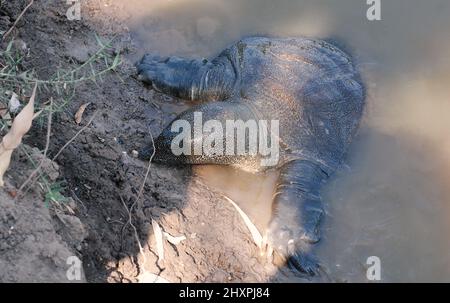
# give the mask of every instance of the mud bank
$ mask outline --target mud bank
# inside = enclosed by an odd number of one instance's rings
[[[150,140],[150,132],[156,136],[171,119],[189,105],[157,93],[143,86],[135,77],[133,63],[126,59],[116,71],[105,76],[101,83],[82,83],[77,88],[75,97],[62,112],[54,116],[48,156],[50,158],[85,125],[96,111],[94,121],[57,157],[55,165],[55,179],[65,185],[63,193],[70,200],[72,213],[68,210],[55,210],[44,203],[43,193],[38,190],[15,203],[5,190],[0,190],[0,229],[3,243],[0,249],[0,281],[67,281],[67,256],[76,255],[82,260],[84,274],[87,282],[135,282],[151,273],[173,282],[228,281],[264,281],[290,279],[290,273],[281,274],[274,265],[258,258],[259,252],[237,212],[220,194],[209,188],[188,168],[168,168],[152,164],[142,196],[135,204],[148,164],[132,157],[132,152]],[[115,51],[123,54],[124,58],[135,51],[128,30],[114,14],[115,5],[107,1],[91,1],[83,7],[82,21],[69,21],[66,17],[67,5],[60,1],[38,1],[31,6],[12,34],[26,43],[29,52],[23,64],[25,68],[34,68],[41,79],[49,77],[59,65],[68,67],[85,62],[98,46],[95,35],[105,39],[113,39]],[[165,233],[175,236],[185,236],[186,240],[176,245],[164,241],[165,260],[158,260],[151,221],[156,220]],[[11,190],[16,190],[32,170],[26,160],[17,155],[7,175]],[[0,11],[2,19],[1,30],[9,28],[28,1],[15,1],[3,4]],[[41,125],[34,125],[31,133],[25,139],[25,143],[42,151],[46,140],[46,128]],[[74,121],[74,115],[80,106],[91,101],[79,126]],[[42,103],[50,97],[43,92],[36,98]],[[136,233],[142,246],[140,252]]]

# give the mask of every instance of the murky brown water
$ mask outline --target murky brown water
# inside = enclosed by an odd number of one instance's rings
[[[365,1],[355,0],[328,1],[262,0],[129,0],[124,4],[124,12],[130,16],[129,25],[133,32],[133,37],[140,49],[135,58],[148,51],[158,51],[162,54],[211,57],[235,40],[248,35],[261,35],[333,37],[344,41],[354,54],[363,73],[369,93],[366,115],[358,138],[353,145],[345,167],[339,171],[325,189],[323,195],[326,201],[327,217],[323,227],[323,239],[317,249],[317,254],[335,281],[366,281],[366,259],[370,256],[377,256],[381,259],[382,281],[450,281],[450,120],[447,116],[450,112],[450,2],[443,0],[422,1],[418,0],[382,1],[381,21],[367,22]],[[253,177],[229,168],[203,167],[198,171],[212,185],[224,191],[252,214],[260,219],[259,225],[263,225],[268,216],[269,200],[274,177]]]

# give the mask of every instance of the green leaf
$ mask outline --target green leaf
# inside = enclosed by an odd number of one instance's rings
[[[113,69],[118,66],[121,62],[120,63],[121,56],[120,58],[120,53],[119,53],[115,56],[112,66]]]
[[[94,33],[95,38],[98,44],[103,48],[105,47],[105,46],[101,40],[98,36],[97,33]]]
[[[13,44],[13,40],[9,42],[7,46],[6,51],[7,52],[9,53],[11,50]]]

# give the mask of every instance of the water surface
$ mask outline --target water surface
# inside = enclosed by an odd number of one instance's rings
[[[382,1],[381,21],[369,22],[366,18],[367,4],[359,0],[324,1],[268,0],[128,0],[123,5],[138,51],[133,55],[135,60],[145,52],[156,51],[166,55],[172,55],[212,57],[235,40],[250,35],[305,36],[336,39],[345,43],[357,62],[368,88],[367,108],[359,134],[352,147],[345,165],[337,173],[323,191],[327,214],[323,227],[323,238],[316,253],[335,281],[366,281],[366,261],[369,256],[378,256],[381,260],[383,281],[450,281],[450,200],[450,120],[448,116],[450,112],[450,2],[443,0],[420,1],[416,0]],[[230,168],[201,167],[198,172],[212,186],[227,193],[255,218],[262,227],[269,218],[271,192],[276,176],[252,176]]]

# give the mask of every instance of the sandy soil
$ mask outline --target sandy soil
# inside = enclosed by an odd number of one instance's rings
[[[25,157],[18,152],[14,155],[13,164],[6,177],[9,187],[0,190],[0,281],[66,281],[67,257],[74,255],[82,259],[85,277],[87,282],[136,282],[146,274],[152,273],[172,282],[195,282],[212,281],[221,282],[292,281],[292,275],[259,258],[259,252],[241,219],[232,206],[187,168],[174,168],[152,165],[141,200],[132,209],[130,222],[128,211],[136,200],[148,164],[130,156],[131,152],[150,140],[150,132],[156,136],[169,121],[188,105],[148,89],[136,79],[133,62],[125,60],[116,73],[111,73],[97,86],[93,83],[85,83],[79,86],[75,98],[62,113],[58,113],[53,122],[51,141],[48,155],[52,156],[85,125],[94,112],[98,112],[93,121],[63,152],[54,163],[48,160],[48,166],[52,168],[54,178],[67,184],[63,194],[69,198],[69,209],[56,211],[44,203],[43,194],[38,187],[19,200],[13,201],[10,193],[18,187],[32,170]],[[136,51],[127,29],[114,14],[114,4],[110,1],[90,1],[83,6],[83,17],[81,21],[68,21],[65,15],[67,8],[65,1],[35,1],[11,35],[23,40],[30,50],[23,68],[34,68],[43,80],[53,73],[57,66],[71,67],[71,62],[82,63],[97,49],[94,33],[105,39],[114,38],[115,52],[121,52],[125,57]],[[165,260],[158,260],[152,226],[152,219],[159,223],[163,231],[173,236],[185,235],[186,239],[176,246],[164,241]],[[22,0],[3,3],[0,9],[0,30],[8,29],[28,2]],[[36,158],[45,147],[46,128],[35,125],[25,140],[26,147]],[[91,102],[80,125],[75,124],[73,117],[78,108],[85,102]],[[143,247],[142,254],[139,249],[133,226]],[[41,103],[49,97],[42,94],[38,98]]]

